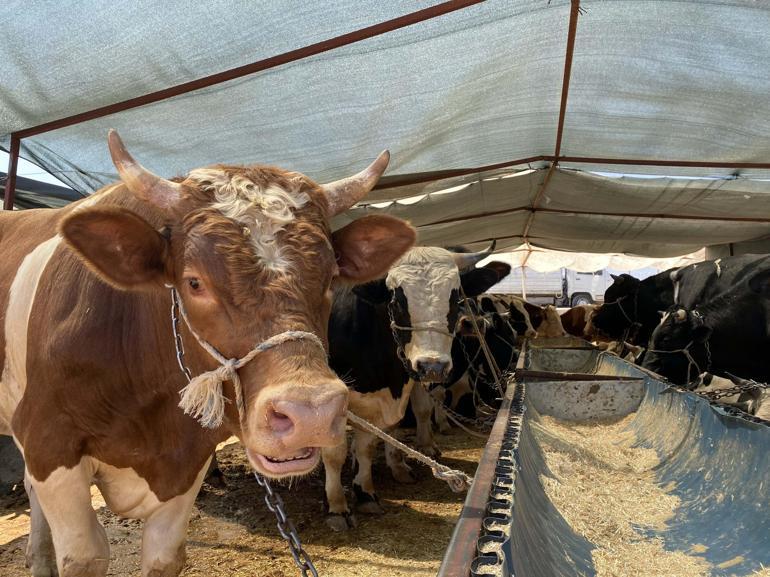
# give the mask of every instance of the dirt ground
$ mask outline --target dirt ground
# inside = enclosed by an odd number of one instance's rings
[[[400,485],[393,480],[384,462],[384,452],[381,447],[374,468],[374,478],[386,514],[381,517],[359,516],[359,527],[347,533],[334,533],[325,526],[323,512],[323,470],[288,487],[278,487],[303,542],[323,577],[403,576],[436,575],[465,496],[454,494],[444,483],[433,478],[429,470],[418,464],[412,465],[419,482],[413,485]],[[264,505],[261,493],[250,471],[240,446],[236,442],[221,449],[217,454],[228,483],[226,490],[204,485],[196,502],[188,533],[186,576],[271,577],[292,577],[298,574],[285,543],[277,533],[274,518]],[[29,524],[27,499],[22,486],[0,498],[0,574],[4,577],[28,577],[24,559]],[[106,528],[111,548],[110,576],[139,576],[139,545],[141,537],[141,522],[119,518],[108,512],[94,488],[94,502],[99,518]],[[436,437],[443,452],[441,462],[473,475],[485,442],[456,429],[450,434]],[[352,478],[349,461],[342,477],[349,490]],[[405,441],[414,441],[408,431]]]

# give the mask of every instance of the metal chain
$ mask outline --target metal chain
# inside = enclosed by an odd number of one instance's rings
[[[278,493],[273,490],[268,480],[255,472],[254,475],[257,482],[265,491],[264,501],[267,507],[276,517],[278,530],[281,536],[286,540],[291,554],[295,563],[303,577],[318,577],[318,573],[310,557],[302,546],[301,542],[295,527],[285,512],[283,500]],[[189,382],[192,378],[192,374],[185,362],[185,353],[181,333],[179,329],[179,306],[176,299],[172,298],[171,316],[177,360],[180,368]]]
[[[470,418],[458,413],[449,407],[444,406],[439,407],[446,412],[448,417],[449,417],[458,424],[463,423],[468,426],[488,432],[491,428],[496,416],[497,415],[491,414],[485,417]]]
[[[255,472],[254,475],[257,482],[265,491],[264,501],[267,507],[275,516],[277,520],[276,526],[282,538],[286,540],[291,554],[295,563],[304,577],[318,577],[318,573],[310,557],[303,547],[295,527],[285,511],[284,503],[280,495],[273,490],[267,478],[261,476]]]
[[[742,384],[737,384],[733,387],[711,391],[691,391],[710,400],[717,400],[731,396],[754,391],[758,389],[763,390],[770,389],[770,384],[764,383],[760,383],[751,379],[741,379],[746,382]]]
[[[188,382],[192,380],[192,374],[190,370],[186,365],[184,359],[185,353],[181,333],[179,329],[179,307],[177,299],[172,297],[172,301],[171,314],[174,340],[175,344],[177,361],[180,368],[186,377]]]

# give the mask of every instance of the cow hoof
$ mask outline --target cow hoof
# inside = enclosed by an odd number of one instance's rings
[[[43,564],[34,564],[30,567],[28,564],[32,577],[58,577],[59,574],[54,562],[54,566],[50,566]]]
[[[385,512],[381,505],[376,501],[368,501],[370,502],[358,503],[356,505],[356,511],[362,514],[369,515],[379,516],[384,514]]]
[[[370,515],[380,515],[384,514],[384,510],[379,503],[379,500],[376,494],[371,494],[367,493],[359,486],[354,484],[353,488],[356,499],[356,511],[363,514]]]
[[[325,520],[328,527],[335,532],[344,532],[357,527],[358,523],[356,517],[348,512],[343,514],[328,514]]]
[[[391,470],[393,476],[396,481],[403,484],[411,484],[416,483],[416,479],[412,474],[410,469],[406,466],[402,467],[399,467]]]
[[[26,565],[29,570],[32,577],[58,577],[59,573],[54,559],[45,557],[31,558],[28,556],[26,561]]]

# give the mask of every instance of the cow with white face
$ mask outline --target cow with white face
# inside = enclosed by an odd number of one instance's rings
[[[390,217],[364,217],[331,234],[328,219],[357,202],[372,188],[387,165],[387,152],[356,176],[323,187],[301,174],[270,167],[220,165],[192,171],[187,177],[171,181],[153,175],[132,159],[115,131],[109,134],[109,148],[121,181],[63,209],[0,213],[0,234],[5,245],[0,261],[0,367],[0,433],[12,434],[24,457],[32,523],[26,561],[34,576],[105,577],[110,556],[107,537],[91,506],[90,484],[96,483],[111,510],[121,516],[145,519],[141,563],[142,576],[175,577],[184,565],[185,534],[191,510],[214,447],[232,434],[239,437],[256,472],[275,478],[307,474],[319,464],[321,448],[337,446],[344,437],[349,390],[327,365],[326,345],[332,286],[337,283],[355,284],[378,278],[416,239],[412,227]],[[184,349],[183,372],[177,362],[177,347]]]
[[[381,428],[395,427],[403,418],[410,396],[418,425],[416,446],[422,451],[436,454],[429,422],[434,403],[426,389],[427,384],[444,382],[452,368],[452,345],[458,321],[461,290],[469,297],[478,295],[497,283],[500,278],[496,262],[482,268],[472,268],[475,263],[487,256],[489,252],[457,254],[435,247],[416,247],[407,252],[390,270],[386,278],[335,294],[329,330],[330,348],[330,366],[350,384],[350,410]],[[341,484],[340,473],[347,456],[347,444],[342,443],[336,447],[323,450],[330,527],[343,531],[354,523]],[[356,430],[353,450],[357,466],[357,474],[353,483],[359,513],[382,513],[370,473],[376,437]],[[395,478],[403,482],[414,481],[401,454],[386,445],[386,458]]]

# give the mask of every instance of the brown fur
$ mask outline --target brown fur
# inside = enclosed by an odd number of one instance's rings
[[[122,185],[92,208],[75,213],[76,204],[63,209],[1,215],[0,237],[7,248],[0,263],[0,311],[4,322],[10,284],[23,257],[59,227],[70,242],[58,246],[42,275],[30,317],[26,391],[14,415],[12,428],[24,449],[27,467],[40,482],[59,466],[74,467],[84,454],[119,468],[131,467],[144,479],[162,502],[187,490],[217,443],[233,433],[243,435],[233,403],[228,404],[226,424],[216,430],[206,430],[177,407],[179,390],[187,383],[176,365],[171,325],[169,291],[157,288],[164,282],[174,281],[179,288],[193,326],[227,357],[240,357],[269,336],[290,329],[310,330],[325,339],[330,305],[329,288],[336,272],[335,253],[359,255],[358,246],[332,245],[326,214],[326,201],[319,187],[305,178],[278,169],[226,167],[243,172],[256,183],[277,182],[279,186],[300,185],[311,199],[279,235],[293,266],[288,275],[262,269],[240,226],[209,208],[211,198],[185,183],[183,201],[170,213],[141,202]],[[336,380],[321,349],[298,341],[265,353],[241,370],[247,404],[264,389],[284,390],[291,386],[297,395],[310,401],[319,396],[319,385]],[[142,291],[124,291],[133,267],[116,275],[106,272],[112,253],[88,246],[88,235],[114,225],[114,215],[128,209],[168,239],[150,278],[141,279]],[[187,361],[194,374],[214,368],[215,364],[183,328]],[[181,273],[192,265],[211,294],[210,303],[192,303]],[[381,274],[397,256],[386,246],[384,252],[369,251],[368,256],[380,260],[364,272]],[[391,218],[388,224],[400,247],[413,241],[414,230]],[[142,270],[141,249],[128,249]],[[234,394],[228,382],[224,390],[232,401]],[[264,426],[251,419],[249,429]],[[355,275],[342,280],[359,282]]]

